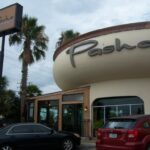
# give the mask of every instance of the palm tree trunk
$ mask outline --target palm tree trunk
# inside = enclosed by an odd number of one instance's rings
[[[22,72],[21,87],[21,91],[20,95],[21,101],[21,122],[25,122],[26,118],[26,113],[25,109],[26,109],[25,105],[26,101],[27,89],[27,82],[28,68],[28,63],[23,60],[22,65]]]

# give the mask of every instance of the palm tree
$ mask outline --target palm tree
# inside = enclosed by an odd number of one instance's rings
[[[38,96],[42,94],[42,91],[35,85],[32,84],[28,86],[27,89],[27,96],[29,97]]]
[[[66,43],[74,39],[80,35],[80,33],[79,32],[75,32],[72,30],[67,30],[63,32],[62,31],[60,38],[59,38],[57,43],[56,44],[56,48],[57,48]]]
[[[36,61],[40,60],[41,58],[45,58],[45,50],[49,49],[48,48],[47,46],[48,42],[48,38],[44,32],[45,28],[43,25],[39,26],[37,23],[37,19],[33,17],[28,17],[28,15],[25,15],[22,19],[22,24],[21,31],[17,33],[10,35],[9,40],[10,45],[18,44],[19,45],[21,44],[23,47],[23,49],[19,57],[19,58],[22,62],[22,74],[21,85],[20,89],[21,89],[20,95],[21,101],[21,119],[23,122],[25,117],[24,110],[24,106],[26,98],[27,90],[27,82],[28,70],[28,66]]]

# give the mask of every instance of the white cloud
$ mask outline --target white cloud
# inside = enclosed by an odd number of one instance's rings
[[[133,0],[135,1],[127,0],[105,0],[101,1],[95,0],[43,0],[45,1],[37,0],[29,0],[31,1],[23,0],[11,0],[7,1],[1,0],[0,3],[1,8],[5,7],[9,5],[17,2],[23,5],[23,9],[24,14],[38,18],[38,23],[46,26],[46,33],[49,37],[50,40],[49,45],[49,49],[46,59],[39,62],[29,67],[29,71],[28,82],[34,83],[34,84],[38,85],[41,90],[45,93],[54,92],[60,90],[55,83],[52,72],[53,58],[53,54],[55,50],[55,46],[56,42],[59,37],[61,32],[70,29],[72,29],[81,33],[85,33],[94,30],[115,25],[134,22],[149,21],[150,10],[149,8],[150,4],[150,0]],[[18,90],[19,85],[21,76],[21,62],[18,61],[18,57],[20,53],[21,47],[14,46],[10,47],[8,43],[8,39],[6,39],[4,69],[4,73],[8,78],[10,82],[9,87],[14,90]]]
[[[53,8],[57,10],[59,14],[60,13],[74,15],[85,14],[85,15],[89,14],[99,8],[99,7],[101,3],[101,1],[93,0],[75,0],[77,1],[73,0],[61,0],[63,1],[57,0],[53,0],[53,6],[54,6]]]

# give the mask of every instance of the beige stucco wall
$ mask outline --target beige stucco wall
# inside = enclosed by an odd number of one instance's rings
[[[136,48],[132,50],[123,49],[122,51],[118,52],[115,50],[114,52],[107,54],[100,55],[92,57],[88,56],[87,52],[73,56],[76,64],[76,65],[75,69],[71,64],[70,57],[66,52],[67,51],[69,47],[68,47],[58,55],[54,63],[53,70],[55,80],[57,84],[62,90],[66,90],[71,89],[88,84],[95,83],[103,81],[112,80],[135,78],[149,78],[150,76],[150,48],[142,49],[144,48]],[[121,42],[121,44],[137,45],[137,43],[146,40],[150,40],[150,29],[142,29],[140,30],[136,30],[120,32],[101,36],[95,37],[89,40],[96,40],[100,43],[97,46],[97,48],[102,48],[106,46],[113,45],[115,45],[115,38],[119,38]],[[83,47],[81,47],[81,48],[77,50],[83,50]],[[106,83],[108,82],[103,82]]]
[[[144,102],[144,106],[145,112],[146,114],[150,114],[150,78],[144,78],[142,79],[130,79],[118,80],[108,81],[96,83],[91,85],[90,92],[90,105],[92,106],[93,101],[97,98],[111,97],[120,96],[137,96],[141,98]]]

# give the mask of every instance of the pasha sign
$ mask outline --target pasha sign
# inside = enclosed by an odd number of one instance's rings
[[[20,4],[16,3],[17,4],[14,4],[10,6],[6,7],[2,9],[0,9],[0,36],[4,35],[4,34],[6,35],[20,30],[21,26],[22,18],[22,12],[23,8]]]
[[[75,68],[76,66],[74,58],[77,55],[79,55],[86,52],[90,57],[98,56],[99,54],[99,56],[112,53],[115,51],[119,51],[118,52],[125,50],[132,50],[136,48],[136,47],[141,48],[143,49],[148,48],[150,47],[150,40],[141,41],[136,44],[137,45],[130,45],[126,43],[122,43],[120,39],[116,38],[114,42],[114,45],[109,45],[102,48],[98,47],[97,47],[99,43],[97,40],[91,40],[87,41],[74,45],[65,52],[69,55],[70,55],[70,60],[73,67]]]

